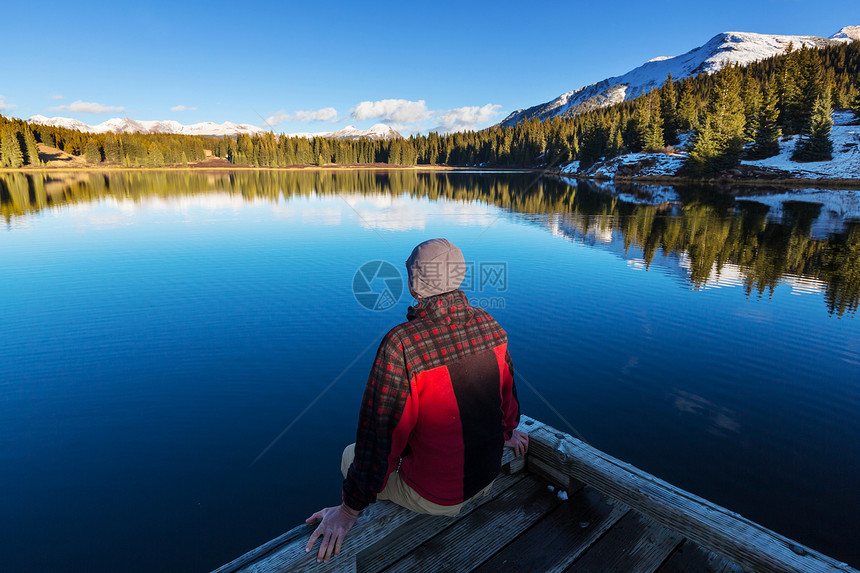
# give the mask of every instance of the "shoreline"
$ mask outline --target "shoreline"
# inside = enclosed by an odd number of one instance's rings
[[[702,179],[686,177],[657,176],[624,177],[606,178],[575,175],[558,172],[553,172],[548,174],[576,180],[630,184],[628,183],[648,185],[658,184],[669,185],[690,185],[694,184],[709,185],[720,187],[742,186],[747,187],[764,187],[768,186],[781,187],[815,187],[860,189],[860,179],[838,179],[826,178],[822,179],[792,178],[765,179],[755,178],[714,178]]]
[[[280,167],[264,166],[235,165],[218,162],[202,162],[185,166],[139,167],[128,167],[116,165],[30,166],[16,168],[0,167],[0,174],[13,173],[58,173],[140,172],[212,172],[253,171],[291,172],[296,171],[419,171],[444,172],[462,171],[478,173],[527,172],[574,180],[629,184],[693,185],[698,184],[722,187],[738,186],[751,187],[769,186],[780,187],[814,187],[860,189],[860,179],[846,178],[822,178],[818,179],[800,178],[776,178],[772,179],[727,177],[703,179],[679,176],[652,175],[638,176],[617,176],[612,178],[578,175],[532,167],[476,167],[472,166],[428,165],[349,164],[341,165],[293,165]]]
[[[384,163],[344,164],[328,164],[324,165],[300,164],[281,166],[257,166],[238,164],[232,164],[225,160],[217,159],[206,160],[182,165],[175,164],[156,167],[132,166],[105,163],[95,164],[83,164],[78,160],[69,165],[59,165],[57,161],[52,164],[37,166],[30,165],[16,168],[0,167],[0,173],[70,172],[171,171],[315,171],[338,170],[386,170],[409,171],[464,171],[487,172],[509,172],[540,171],[532,168],[495,167],[491,168],[468,166],[455,166],[443,164],[392,165]]]

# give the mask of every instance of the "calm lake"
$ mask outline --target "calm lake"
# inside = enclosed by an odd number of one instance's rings
[[[860,192],[682,188],[578,183],[523,174],[320,171],[316,172],[154,173],[0,175],[0,546],[4,571],[208,571],[293,527],[317,509],[340,502],[340,454],[353,437],[360,398],[378,342],[386,331],[404,319],[411,299],[396,277],[379,277],[375,261],[389,261],[400,271],[414,244],[442,236],[459,245],[471,267],[464,289],[475,305],[487,308],[507,330],[523,412],[587,440],[591,445],[856,567],[860,565]]]

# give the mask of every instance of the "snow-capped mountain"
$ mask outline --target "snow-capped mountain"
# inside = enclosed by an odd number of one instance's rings
[[[308,137],[306,138],[321,137],[349,140],[355,140],[363,138],[374,140],[399,139],[404,137],[391,127],[382,123],[376,124],[365,130],[358,129],[351,125],[337,131],[332,132],[302,133],[286,134],[291,137]]]
[[[382,124],[375,124],[366,130],[360,130],[350,125],[340,130],[330,133],[329,137],[340,139],[346,139],[353,140],[363,138],[378,140],[389,139],[397,139],[402,138],[402,135],[388,125]]]
[[[127,118],[113,118],[99,124],[92,126],[72,118],[56,117],[50,118],[36,114],[28,119],[29,123],[46,125],[94,133],[159,133],[210,136],[234,136],[240,134],[252,135],[269,131],[269,129],[247,124],[204,122],[187,125],[172,120],[154,121],[144,121]],[[375,140],[401,138],[400,134],[389,126],[382,124],[375,124],[365,131],[349,126],[335,132],[286,134],[295,137],[327,137],[352,140],[366,138]]]
[[[655,58],[623,75],[609,78],[564,94],[549,102],[511,113],[500,125],[509,126],[537,117],[542,121],[556,117],[572,117],[596,108],[607,106],[631,99],[662,85],[670,74],[677,80],[705,72],[712,73],[729,64],[746,65],[784,52],[790,43],[797,49],[802,46],[821,47],[837,42],[849,42],[860,39],[860,26],[848,26],[830,37],[774,35],[738,32],[727,32],[716,35],[705,44],[679,56]]]
[[[113,118],[99,124],[92,126],[71,118],[57,117],[50,118],[40,115],[34,115],[27,120],[31,123],[47,125],[93,133],[158,133],[218,136],[244,134],[253,134],[267,131],[262,128],[248,124],[237,124],[230,122],[219,124],[212,122],[204,122],[188,125],[184,125],[174,120],[154,121],[141,121],[128,118]]]

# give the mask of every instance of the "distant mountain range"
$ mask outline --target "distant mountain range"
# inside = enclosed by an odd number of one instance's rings
[[[211,136],[234,136],[240,134],[252,135],[270,130],[249,124],[203,122],[187,125],[172,120],[154,121],[143,121],[127,118],[113,118],[93,126],[72,118],[58,117],[49,118],[41,115],[34,115],[27,120],[31,123],[71,129],[92,133],[157,133]],[[326,137],[353,140],[363,138],[378,140],[403,138],[396,130],[384,124],[376,124],[364,131],[350,125],[340,130],[331,132],[286,134],[293,137]]]
[[[305,133],[287,134],[293,137],[327,137],[336,139],[353,140],[364,138],[374,140],[401,139],[403,136],[391,127],[382,123],[376,124],[365,130],[361,130],[350,125],[342,129],[333,132],[315,133]]]
[[[705,72],[712,73],[727,65],[734,64],[746,65],[784,52],[790,43],[796,48],[805,47],[821,47],[838,42],[849,42],[860,39],[860,26],[848,26],[830,37],[773,35],[737,32],[727,32],[716,35],[705,44],[679,56],[655,58],[621,76],[608,78],[594,84],[565,93],[551,101],[512,113],[499,124],[503,126],[512,126],[535,117],[542,121],[556,117],[573,117],[597,108],[611,105],[635,98],[642,94],[662,85],[670,74],[677,80]]]

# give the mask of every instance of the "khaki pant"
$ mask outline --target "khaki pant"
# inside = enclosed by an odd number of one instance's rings
[[[399,472],[392,472],[389,477],[385,488],[378,494],[377,499],[391,501],[416,513],[436,515],[454,516],[458,515],[465,502],[454,505],[440,505],[424,499],[401,479]],[[355,444],[353,443],[345,448],[342,456],[341,471],[345,479],[349,467],[353,462],[355,455]],[[487,495],[493,485],[492,483],[474,497]]]

